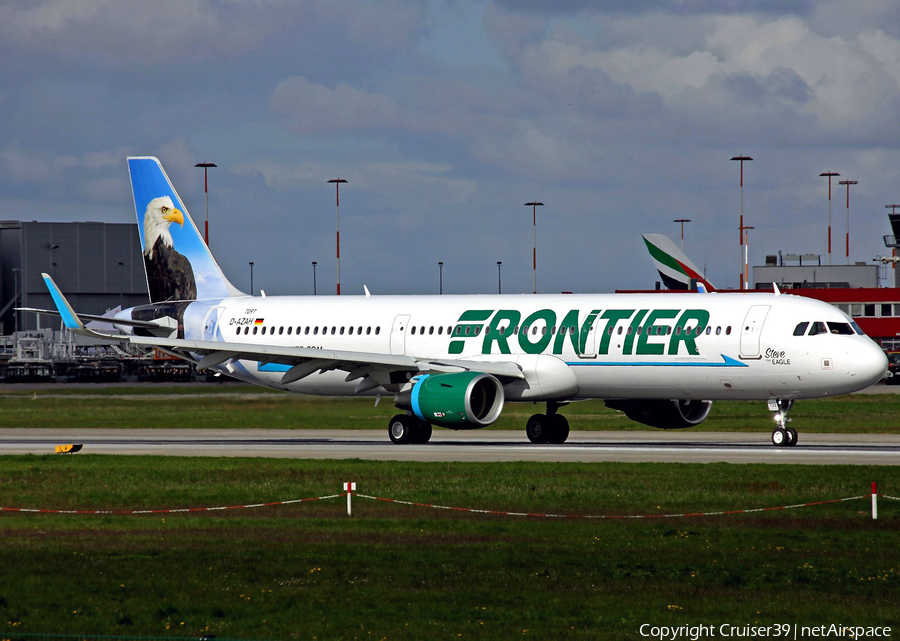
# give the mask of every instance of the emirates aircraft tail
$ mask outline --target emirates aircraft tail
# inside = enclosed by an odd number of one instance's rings
[[[716,290],[701,274],[699,270],[666,235],[658,234],[643,234],[643,239],[659,273],[665,287],[670,290],[691,290],[704,288],[708,291]]]

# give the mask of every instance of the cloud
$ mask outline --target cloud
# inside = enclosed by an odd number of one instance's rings
[[[402,126],[401,110],[391,98],[383,94],[371,93],[340,83],[333,89],[320,84],[309,82],[305,77],[295,76],[278,83],[270,102],[273,111],[284,116],[289,127],[297,133],[322,135],[338,131],[387,127],[391,128]]]

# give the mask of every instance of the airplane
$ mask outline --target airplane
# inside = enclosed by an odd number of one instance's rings
[[[545,403],[546,411],[529,417],[524,430],[531,443],[563,444],[569,436],[568,420],[558,411],[576,400],[599,399],[636,422],[663,429],[694,427],[706,419],[715,400],[766,400],[776,422],[771,441],[778,446],[794,446],[799,438],[786,417],[795,400],[853,393],[880,381],[888,364],[883,351],[837,308],[819,301],[780,293],[731,293],[499,295],[370,295],[330,297],[246,295],[231,284],[214,259],[158,159],[148,156],[127,158],[151,302],[119,311],[112,319],[76,313],[49,275],[43,275],[57,309],[27,311],[58,314],[70,331],[154,348],[240,380],[281,390],[310,394],[391,397],[400,412],[388,421],[388,436],[394,444],[427,444],[436,426],[458,430],[483,428],[498,420],[506,402]],[[113,323],[120,334],[100,332],[84,325],[95,319]]]
[[[666,289],[675,291],[692,290],[699,287],[704,288],[708,291],[715,291],[715,287],[702,275],[699,270],[669,238],[662,234],[643,234],[642,237]]]

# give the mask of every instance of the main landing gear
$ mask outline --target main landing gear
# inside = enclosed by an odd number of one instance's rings
[[[787,417],[787,413],[791,408],[793,404],[793,400],[771,399],[768,402],[768,409],[774,413],[774,419],[777,425],[776,429],[772,432],[772,441],[774,445],[782,447],[791,447],[797,444],[798,437],[797,432],[792,428],[786,426],[791,419]]]
[[[432,427],[431,423],[423,421],[414,416],[404,414],[400,414],[393,417],[390,421],[388,430],[391,441],[396,444],[424,444],[428,442],[432,435]]]
[[[531,442],[537,444],[549,443],[554,444],[562,444],[567,440],[569,433],[569,425],[565,416],[556,413],[558,409],[567,403],[547,402],[547,415],[536,414],[529,418],[526,424],[526,435]]]

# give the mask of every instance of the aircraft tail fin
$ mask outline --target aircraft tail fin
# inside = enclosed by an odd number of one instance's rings
[[[702,276],[696,267],[667,236],[660,234],[643,234],[643,239],[666,288],[670,290],[690,290],[697,286],[702,285],[708,291],[715,291],[714,287]]]
[[[128,163],[150,297],[152,303],[181,300],[212,299],[243,295],[223,274],[158,159],[154,157],[128,157]]]

